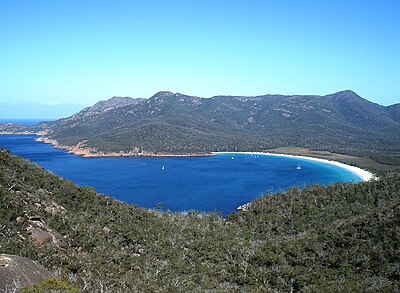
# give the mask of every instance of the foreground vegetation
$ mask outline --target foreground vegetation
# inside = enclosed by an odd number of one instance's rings
[[[400,175],[391,174],[376,181],[358,184],[340,183],[325,187],[315,185],[302,190],[294,188],[282,194],[266,195],[252,202],[247,209],[224,218],[214,213],[201,213],[197,212],[179,213],[146,210],[114,200],[87,187],[79,187],[46,171],[0,148],[0,252],[21,255],[38,261],[64,282],[72,283],[72,287],[91,292],[131,292],[135,291],[194,292],[214,291],[221,292],[249,291],[292,292],[395,292],[400,290],[400,224]],[[40,227],[59,232],[65,239],[67,245],[55,245],[51,243],[39,245],[33,240],[29,227]]]

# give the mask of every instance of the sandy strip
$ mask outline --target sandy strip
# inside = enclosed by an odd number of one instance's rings
[[[299,158],[314,161],[325,163],[341,167],[355,174],[363,181],[368,181],[377,179],[377,177],[372,173],[361,168],[349,165],[336,161],[318,158],[313,157],[301,156],[297,155],[279,154],[272,153],[256,152],[213,152],[213,154],[248,154],[252,155],[253,154],[260,155],[277,156],[286,157]]]

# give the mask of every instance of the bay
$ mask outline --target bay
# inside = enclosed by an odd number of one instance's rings
[[[83,158],[59,149],[55,149],[51,145],[35,141],[36,135],[0,135],[0,146],[43,167],[43,168],[83,186],[89,186],[118,200],[134,204],[140,207],[153,208],[160,204],[164,210],[181,211],[195,210],[206,211],[215,211],[227,214],[236,211],[237,207],[265,193],[278,191],[294,185],[302,187],[307,184],[319,183],[324,185],[335,182],[357,182],[361,180],[357,175],[338,166],[299,158],[253,154],[218,154],[214,156],[196,157],[123,157],[101,158]]]

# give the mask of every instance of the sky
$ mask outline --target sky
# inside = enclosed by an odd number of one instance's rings
[[[122,0],[56,0],[0,0],[0,118],[59,118],[68,116],[85,107],[114,96],[149,97],[162,90],[203,97],[219,95],[307,94],[324,95],[347,89],[353,90],[362,97],[379,104],[388,105],[400,102],[400,0],[329,0],[323,1],[299,0],[194,0],[190,1]]]

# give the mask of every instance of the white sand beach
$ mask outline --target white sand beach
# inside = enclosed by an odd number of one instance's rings
[[[264,152],[213,152],[213,154],[252,154],[274,156],[283,156],[288,157],[299,158],[309,160],[316,161],[329,164],[338,166],[347,170],[357,175],[363,181],[368,181],[373,180],[378,178],[372,173],[361,168],[349,165],[336,161],[318,158],[297,155],[279,154]]]

